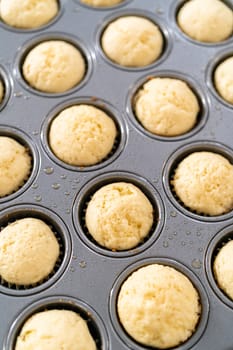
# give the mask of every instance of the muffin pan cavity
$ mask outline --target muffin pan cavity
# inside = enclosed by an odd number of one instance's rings
[[[122,0],[115,4],[111,5],[110,4],[111,1],[109,1],[109,5],[103,5],[104,1],[97,1],[98,5],[92,5],[90,0],[90,4],[88,4],[84,1],[80,0],[74,0],[80,3],[79,4],[87,8],[88,8],[93,11],[93,10],[102,11],[109,11],[114,10],[127,5],[128,3],[132,1],[133,0]],[[94,1],[93,2],[94,4]],[[107,1],[106,2],[107,4]]]
[[[178,16],[180,11],[184,5],[188,4],[191,0],[179,0],[181,1],[173,2],[170,8],[170,19],[173,25],[173,27],[176,31],[179,36],[184,39],[193,44],[198,45],[209,48],[218,46],[219,47],[232,43],[233,40],[232,33],[226,38],[224,40],[216,41],[218,42],[213,42],[201,41],[193,38],[182,30],[178,22]],[[232,1],[228,0],[221,0],[221,2],[227,6],[227,7],[233,11],[233,6]],[[191,26],[189,26],[189,30],[191,30]],[[203,13],[198,15],[200,16],[204,14]],[[206,11],[206,14],[208,14],[208,11]],[[223,20],[224,18],[226,16],[223,16]]]
[[[42,34],[34,37],[30,40],[24,43],[18,50],[15,62],[15,75],[20,84],[26,89],[30,92],[36,94],[40,96],[49,97],[62,97],[75,92],[86,84],[90,77],[92,72],[94,56],[82,41],[72,34],[68,35],[67,33],[56,32],[52,32],[48,34]],[[85,66],[83,76],[80,80],[74,87],[68,88],[63,92],[48,92],[42,91],[31,86],[27,81],[24,76],[23,71],[23,66],[27,57],[30,52],[41,44],[48,42],[53,42],[56,41],[64,42],[71,45],[75,49],[80,53],[80,57],[83,61]],[[48,62],[48,69],[51,73],[51,64],[58,64],[55,57],[51,56],[50,58],[52,63]],[[65,71],[66,69],[66,62],[61,62],[61,66],[62,64]],[[56,76],[56,70],[53,75]]]
[[[221,301],[227,305],[231,308],[233,308],[233,301],[223,290],[219,285],[213,268],[216,257],[220,250],[229,242],[233,240],[233,226],[231,225],[227,227],[226,227],[215,235],[213,239],[211,241],[207,249],[206,256],[205,265],[206,263],[206,271],[208,279],[209,282],[213,290]],[[227,259],[226,262],[227,264]],[[230,279],[229,282],[230,284]]]
[[[39,219],[49,226],[57,241],[59,246],[59,254],[53,269],[50,274],[40,281],[34,284],[20,285],[6,282],[1,276],[0,281],[1,283],[0,288],[1,292],[16,296],[23,296],[41,292],[43,289],[47,288],[56,282],[64,272],[70,259],[71,249],[71,242],[68,230],[63,222],[56,214],[49,210],[40,206],[23,204],[4,209],[1,213],[0,221],[1,231],[9,225],[21,219],[32,218]],[[25,234],[28,232],[25,229]]]
[[[61,166],[67,169],[75,171],[93,171],[101,168],[108,165],[112,162],[116,160],[123,150],[127,139],[127,129],[124,121],[119,114],[115,107],[111,105],[107,102],[103,100],[97,98],[87,97],[80,97],[72,100],[68,100],[57,106],[49,113],[43,124],[41,133],[42,137],[42,145],[52,160]],[[50,130],[51,124],[56,117],[58,115],[64,110],[71,107],[82,105],[92,106],[102,111],[113,120],[116,128],[116,135],[114,143],[112,148],[105,158],[104,158],[96,164],[92,165],[82,166],[75,166],[67,163],[63,161],[56,157],[50,146],[49,137]]]
[[[121,172],[114,172],[112,173],[102,174],[92,180],[85,186],[82,189],[75,200],[73,210],[73,219],[76,230],[81,239],[92,249],[98,253],[111,257],[126,257],[141,253],[144,250],[154,243],[158,237],[164,223],[164,209],[159,195],[153,186],[147,181],[138,175]],[[139,245],[131,249],[120,251],[109,250],[99,245],[92,237],[88,231],[85,220],[85,215],[88,204],[95,192],[106,185],[119,182],[124,182],[133,184],[143,192],[149,200],[153,208],[153,223],[149,233]]]
[[[143,71],[155,67],[163,62],[169,54],[171,47],[171,35],[167,26],[158,18],[150,12],[144,11],[140,11],[136,9],[121,11],[117,12],[112,15],[106,17],[97,30],[96,41],[96,48],[98,52],[107,63],[116,68],[126,71],[132,72]],[[104,34],[108,28],[109,25],[119,19],[126,17],[130,17],[132,16],[138,18],[146,19],[157,27],[161,35],[162,41],[162,45],[161,52],[158,56],[153,62],[146,65],[136,66],[126,66],[115,62],[107,56],[103,48],[102,43],[102,39]],[[142,47],[146,46],[146,40],[148,39],[143,39],[143,33],[140,39],[140,43]],[[147,34],[144,34],[145,38],[147,38]],[[121,45],[118,49],[120,50]]]
[[[187,75],[182,74],[181,72],[169,71],[155,71],[157,72],[145,76],[135,83],[133,87],[130,90],[128,94],[126,109],[131,122],[137,127],[139,131],[148,136],[154,139],[162,141],[177,141],[185,139],[192,136],[203,128],[207,121],[209,113],[209,101],[207,96],[197,82]],[[180,80],[182,82],[186,83],[197,99],[199,106],[199,113],[198,111],[196,122],[192,128],[188,131],[176,136],[162,136],[151,132],[146,129],[141,123],[138,119],[136,114],[135,107],[135,100],[138,93],[142,90],[144,85],[151,80],[158,78],[164,78]],[[176,105],[176,101],[174,101],[174,106]],[[165,107],[161,106],[161,110]],[[167,98],[170,99],[170,97]]]
[[[40,300],[38,300],[21,312],[13,323],[9,333],[5,341],[5,345],[4,350],[14,350],[17,338],[21,330],[23,325],[30,317],[39,312],[50,310],[65,310],[72,311],[78,314],[82,319],[86,321],[89,331],[92,337],[95,342],[98,349],[109,350],[108,340],[108,336],[104,325],[102,320],[92,307],[80,300],[75,298],[61,295],[61,296],[52,297],[48,297]]]
[[[0,112],[6,106],[10,97],[12,88],[12,80],[10,76],[8,71],[2,66],[0,64],[0,79],[2,90],[2,97],[0,103]]]
[[[188,156],[196,152],[210,152],[218,154],[222,156],[228,160],[232,166],[233,162],[233,154],[232,150],[221,144],[204,141],[186,145],[180,148],[173,154],[167,162],[164,168],[163,182],[166,193],[169,199],[182,213],[191,217],[202,221],[215,222],[219,221],[226,220],[232,217],[232,209],[228,212],[221,215],[215,215],[211,216],[201,212],[197,212],[184,204],[177,196],[172,182],[177,168],[180,163]]]
[[[210,91],[217,100],[222,104],[232,109],[233,108],[233,104],[232,104],[222,97],[218,91],[217,90],[215,83],[215,73],[218,66],[231,57],[233,57],[233,50],[229,51],[230,50],[225,50],[217,53],[217,55],[210,61],[206,71],[206,76],[207,84],[209,88]],[[230,75],[229,73],[229,77],[230,79]]]
[[[9,127],[4,125],[0,125],[0,136],[9,138],[17,142],[24,147],[25,147],[26,151],[31,159],[29,175],[28,175],[17,189],[11,193],[0,198],[0,203],[8,201],[15,198],[21,194],[31,185],[37,174],[40,161],[38,151],[36,146],[29,136],[22,131],[15,128]],[[4,167],[4,161],[2,165]]]
[[[197,343],[198,347],[198,342],[204,331],[208,320],[209,310],[209,303],[207,295],[205,290],[197,277],[185,266],[177,261],[165,258],[148,258],[150,259],[140,260],[127,267],[115,281],[111,291],[109,305],[109,312],[114,330],[124,344],[128,347],[136,350],[155,349],[157,350],[159,348],[150,347],[140,344],[131,338],[125,331],[122,326],[118,315],[117,306],[117,302],[119,294],[121,287],[126,280],[136,271],[143,267],[154,264],[157,264],[174,268],[176,270],[181,273],[188,278],[197,292],[199,297],[200,313],[199,320],[193,333],[190,338],[183,343],[175,347],[172,347],[172,349],[181,350],[187,350],[193,347]]]
[[[15,1],[15,11],[14,8],[14,4],[12,0],[9,7],[7,9],[7,1],[4,1],[5,12],[7,16],[5,21],[1,16],[1,7],[0,10],[0,27],[5,30],[11,31],[20,34],[35,33],[39,31],[47,29],[51,26],[55,25],[62,15],[64,10],[64,4],[65,0],[56,0],[57,6],[57,11],[55,11],[55,7],[53,1],[50,7],[50,16],[44,17],[44,10],[43,6],[46,6],[46,2],[42,0],[42,6],[40,6],[38,2],[34,6],[34,10],[32,5],[31,6],[29,1],[27,5],[25,1],[24,8],[18,6],[17,1]],[[34,14],[37,10],[37,14],[35,17],[35,19],[38,24],[37,26],[34,22],[33,25],[30,20],[30,11],[34,11]],[[19,19],[17,20],[13,18],[13,13],[15,12],[15,17]],[[13,21],[14,25],[9,24]],[[24,14],[24,9],[25,11],[25,17]],[[27,6],[30,8],[28,10]],[[42,16],[44,18],[42,21]],[[41,13],[42,7],[43,9]]]

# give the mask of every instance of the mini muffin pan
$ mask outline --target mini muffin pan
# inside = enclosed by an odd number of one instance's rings
[[[233,237],[233,211],[216,217],[209,217],[191,211],[178,201],[170,184],[175,169],[179,161],[194,151],[209,150],[225,155],[233,165],[233,106],[223,100],[216,91],[213,82],[213,73],[217,64],[233,53],[233,37],[216,44],[200,43],[189,38],[177,27],[176,13],[184,1],[174,0],[125,0],[120,5],[107,8],[93,8],[82,4],[77,0],[60,0],[60,10],[56,18],[47,25],[34,30],[22,30],[10,27],[0,21],[0,77],[3,82],[5,93],[0,109],[0,134],[12,137],[28,148],[32,158],[31,175],[18,191],[0,199],[0,224],[2,228],[15,220],[25,217],[40,218],[50,225],[59,242],[61,253],[54,270],[47,279],[29,287],[11,285],[0,279],[0,349],[14,350],[15,341],[24,321],[35,312],[55,308],[76,310],[87,322],[91,333],[96,342],[98,350],[136,350],[151,349],[137,343],[125,333],[119,322],[116,309],[117,296],[122,282],[136,269],[154,262],[174,267],[188,276],[199,292],[202,312],[196,331],[186,342],[172,349],[181,350],[204,350],[209,348],[213,350],[233,350],[233,302],[218,288],[212,269],[213,260],[220,247]],[[148,237],[138,246],[131,250],[119,252],[110,251],[99,246],[91,237],[85,225],[84,215],[87,204],[94,192],[102,186],[117,181],[133,182],[149,197],[154,209],[154,224]],[[111,154],[99,164],[87,167],[70,166],[57,159],[49,147],[48,136],[51,121],[63,108],[82,103],[89,104],[105,110],[117,125],[118,136]],[[199,99],[200,111],[196,126],[188,133],[175,137],[162,137],[154,135],[144,129],[136,118],[132,104],[135,94],[145,82],[154,77],[170,77],[185,80]],[[22,76],[22,63],[29,49],[41,41],[61,39],[72,43],[80,49],[86,61],[86,74],[81,83],[63,94],[51,94],[40,92],[28,86]],[[101,35],[107,24],[114,19],[126,15],[135,15],[145,17],[156,23],[162,32],[164,40],[163,53],[155,63],[142,68],[126,68],[113,63],[105,56],[100,43]],[[233,9],[233,1],[228,0],[227,4]]]

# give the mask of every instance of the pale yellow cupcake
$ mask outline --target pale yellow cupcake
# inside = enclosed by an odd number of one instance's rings
[[[27,55],[23,64],[23,77],[32,87],[40,91],[51,93],[61,93],[69,90],[81,82],[85,74],[85,61],[80,51],[76,47],[69,43],[61,40],[52,40],[43,42],[34,47]]]
[[[32,160],[27,149],[22,145],[15,140],[9,137],[0,136],[0,197],[6,196],[14,192],[20,188],[24,183],[30,175],[31,165]]]
[[[233,13],[230,7],[227,6],[223,1],[217,0],[191,0],[186,2],[181,8],[178,14],[177,20],[179,25],[183,32],[192,38],[198,41],[202,42],[215,43],[220,42],[226,39],[232,35],[233,29]]]
[[[121,3],[125,0],[80,0],[81,3],[94,7],[110,7]]]
[[[59,8],[57,0],[0,0],[0,16],[3,21],[7,24],[14,27],[25,29],[33,29],[41,26],[46,24],[50,21],[57,15]]]
[[[214,274],[217,282],[219,286],[223,291],[225,293],[233,300],[233,241],[231,240],[222,247],[218,253],[214,261],[213,268]]]
[[[59,255],[59,244],[54,234],[49,226],[41,220],[34,218],[24,218],[14,222],[5,227],[0,233],[0,276],[6,281],[13,284],[22,285],[30,285],[39,282],[48,276],[53,270]]]
[[[78,166],[85,166],[97,164],[107,156],[112,150],[117,133],[117,130],[114,121],[103,111],[90,105],[76,105],[65,109],[52,121],[49,133],[49,143],[52,150],[57,157],[68,164]]]
[[[201,309],[198,292],[186,276],[172,267],[156,264],[152,264],[141,268],[134,272],[125,280],[121,287],[117,302],[117,309],[120,322],[125,330],[133,339],[142,344],[149,347],[154,347],[157,349],[166,349],[178,346],[190,338],[196,329],[200,315]]]
[[[103,50],[108,58],[119,65],[130,67],[142,67],[150,64],[156,61],[162,53],[163,47],[163,37],[158,27],[151,21],[145,18],[137,16],[125,16],[117,19],[110,23],[105,30],[102,36],[101,42]]]
[[[184,134],[193,128],[197,121],[197,117],[200,109],[197,97],[195,95],[187,84],[179,79],[169,78],[161,78],[154,78],[145,83],[135,96],[134,101],[134,108],[136,116],[143,126],[149,131],[155,134],[163,136],[175,136]]]
[[[172,182],[176,194],[179,198],[187,207],[196,212],[202,214],[213,216],[224,214],[233,209],[233,165],[224,157],[219,154],[211,152],[194,152],[181,161],[175,171],[174,178]]]
[[[0,105],[4,97],[4,89],[2,81],[0,79]]]
[[[112,250],[125,250],[133,248],[143,241],[143,240],[149,233],[153,223],[153,207],[148,199],[141,190],[131,183],[117,182],[102,187],[95,193],[88,204],[85,217],[87,227],[89,232],[98,243],[102,246]]]
[[[232,104],[233,104],[233,56],[231,56],[219,64],[215,71],[214,76],[214,80],[215,86],[218,92],[223,99],[228,102]]]
[[[18,336],[14,350],[63,350],[96,350],[96,345],[91,335],[86,322],[75,312],[68,310],[53,309],[36,313],[29,318],[24,324]]]

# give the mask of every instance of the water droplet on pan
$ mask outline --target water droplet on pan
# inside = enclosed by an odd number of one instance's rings
[[[79,261],[79,265],[81,268],[85,268],[86,266],[86,262],[85,261],[81,261],[80,263]]]
[[[193,259],[191,264],[193,268],[198,269],[200,269],[202,265],[201,261],[198,259]]]
[[[169,246],[169,243],[166,241],[163,242],[163,247],[166,248]]]
[[[52,183],[52,188],[56,190],[58,190],[59,189],[61,185],[58,183],[54,183],[53,185]]]
[[[14,97],[22,97],[23,96],[23,92],[15,92],[14,95]]]
[[[48,175],[53,174],[54,170],[53,167],[48,167],[44,168],[45,175],[46,174]]]
[[[177,213],[175,211],[171,211],[170,214],[171,217],[176,217],[177,215]]]
[[[36,202],[40,202],[42,199],[41,195],[36,195],[35,197],[34,195],[34,199]]]
[[[157,8],[156,11],[157,15],[162,15],[164,13],[163,9],[159,8]]]

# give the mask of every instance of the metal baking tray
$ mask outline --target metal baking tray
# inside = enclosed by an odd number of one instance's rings
[[[136,343],[124,332],[119,323],[116,311],[116,299],[121,283],[131,272],[139,267],[152,262],[164,263],[173,266],[187,275],[199,291],[202,308],[202,315],[196,331],[190,339],[175,349],[184,350],[229,350],[233,349],[233,302],[220,291],[214,279],[211,266],[216,249],[233,236],[233,212],[217,217],[206,217],[192,213],[177,202],[170,187],[170,176],[178,161],[194,150],[211,150],[224,154],[233,164],[233,107],[222,100],[215,91],[212,81],[212,75],[216,64],[226,57],[233,54],[233,37],[218,44],[206,44],[197,42],[184,35],[176,24],[176,14],[183,1],[167,0],[127,0],[118,6],[105,9],[95,9],[83,5],[77,0],[61,0],[59,14],[50,24],[35,30],[20,30],[12,28],[0,22],[0,74],[5,84],[5,97],[0,109],[0,135],[10,135],[28,147],[34,161],[31,176],[22,188],[13,194],[0,199],[0,223],[2,227],[20,217],[31,216],[41,218],[50,224],[59,239],[62,254],[59,265],[52,276],[42,283],[26,289],[2,282],[0,286],[0,349],[13,350],[15,340],[22,324],[33,312],[54,307],[77,310],[86,320],[100,350],[149,349]],[[96,189],[107,183],[124,180],[135,183],[148,195],[154,207],[155,224],[149,237],[138,247],[128,251],[120,252],[109,251],[100,247],[90,238],[83,222],[83,214],[87,202]],[[58,160],[49,149],[47,135],[51,119],[64,107],[83,102],[98,106],[109,112],[118,126],[118,142],[112,155],[98,165],[82,168],[69,166]],[[201,107],[198,122],[193,130],[179,137],[169,138],[156,136],[144,130],[135,118],[131,103],[134,94],[144,81],[153,76],[179,77],[187,82],[197,94]],[[68,40],[80,48],[86,58],[87,68],[85,79],[75,88],[65,93],[53,95],[35,91],[26,84],[21,75],[21,64],[25,55],[32,46],[41,41],[54,38]],[[155,22],[161,29],[165,42],[163,53],[155,63],[140,69],[124,68],[110,62],[102,52],[100,42],[101,34],[107,23],[113,19],[128,14],[145,16]],[[233,7],[233,1],[227,1],[228,5]]]

